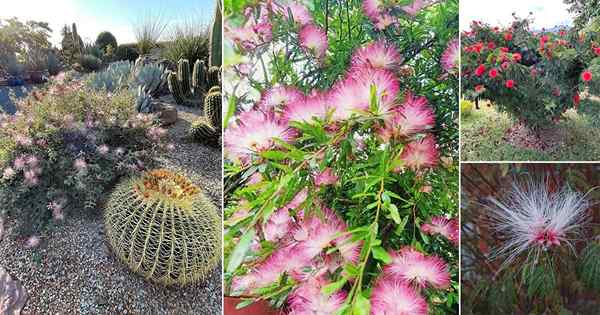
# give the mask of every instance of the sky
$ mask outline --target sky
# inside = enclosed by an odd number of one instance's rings
[[[496,25],[506,26],[510,24],[512,20],[512,13],[516,12],[519,17],[527,17],[530,11],[534,14],[535,20],[534,29],[551,28],[558,25],[572,25],[573,16],[567,10],[568,6],[564,4],[562,0],[460,0],[460,24],[461,30],[467,30],[471,21],[477,20]]]
[[[14,0],[3,4],[0,13],[0,19],[16,17],[22,21],[31,20],[48,22],[53,30],[51,41],[54,45],[59,45],[61,38],[60,31],[65,24],[71,25],[74,21],[77,25],[78,32],[84,41],[94,41],[99,33],[103,31],[110,31],[116,38],[119,44],[135,42],[133,26],[136,22],[148,16],[160,16],[163,21],[170,21],[169,25],[188,20],[200,21],[208,24],[212,20],[215,4],[215,0]]]

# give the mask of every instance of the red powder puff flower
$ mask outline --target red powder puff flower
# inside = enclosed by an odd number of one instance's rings
[[[485,65],[481,64],[477,67],[477,68],[475,72],[476,76],[480,76],[484,73],[486,69]]]
[[[501,52],[508,53],[509,49],[506,47],[502,47],[500,48]]]
[[[515,85],[514,80],[508,80],[505,82],[505,86],[510,89],[512,89],[514,86]]]
[[[492,50],[496,48],[496,46],[494,42],[488,42],[487,46],[489,50]]]
[[[577,108],[578,104],[579,106],[580,101],[580,97],[579,93],[576,93],[573,97],[573,102]]]
[[[488,74],[490,78],[496,78],[498,74],[498,73],[497,69],[493,68],[489,71],[489,73]]]
[[[504,35],[504,39],[507,41],[511,41],[513,38],[513,34],[509,32],[506,32]]]
[[[513,61],[517,62],[520,62],[522,59],[522,55],[519,53],[515,53],[512,55]]]
[[[544,35],[540,37],[540,46],[542,46],[542,48],[547,41],[548,43],[549,37],[547,35]]]
[[[483,85],[478,85],[476,86],[475,87],[475,92],[478,93],[482,92],[485,88]]]
[[[588,82],[592,80],[592,73],[588,70],[587,70],[583,72],[581,77],[583,81]]]
[[[507,70],[509,68],[510,64],[507,62],[503,62],[501,65],[501,66],[503,70]]]

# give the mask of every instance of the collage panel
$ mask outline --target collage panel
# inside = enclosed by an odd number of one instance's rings
[[[222,314],[222,178],[220,68],[221,63],[222,9],[219,1],[169,1],[168,7],[162,1],[3,1],[0,11],[0,314]]]
[[[227,110],[224,120],[224,314],[458,314],[459,295],[458,262],[458,0],[436,1],[284,1],[233,1],[224,11],[224,103]]]
[[[485,1],[461,0],[461,110],[461,158],[465,161],[596,161],[600,159],[600,143],[596,140],[600,134],[598,96],[600,92],[600,71],[598,65],[600,61],[598,3],[591,1],[511,1],[489,4]]]
[[[485,164],[462,163],[461,171],[461,314],[597,314],[600,307],[600,243],[599,174],[600,164],[539,163],[535,164]]]

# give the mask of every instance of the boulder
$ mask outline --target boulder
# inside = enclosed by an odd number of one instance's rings
[[[12,278],[4,268],[0,266],[0,314],[9,315],[19,315],[24,307],[27,300],[27,293],[25,289],[18,280]]]

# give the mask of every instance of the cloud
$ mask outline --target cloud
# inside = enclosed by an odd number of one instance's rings
[[[493,1],[471,0],[460,0],[460,26],[462,30],[468,29],[471,21],[477,20],[496,25],[508,26],[512,20],[512,13],[515,12],[520,17],[526,17],[530,12],[534,13],[534,22],[533,27],[539,29],[544,28],[550,28],[559,25],[571,25],[573,20],[572,14],[567,11],[568,6],[563,3],[562,0],[550,0],[544,1],[542,5],[539,0],[515,0]]]

